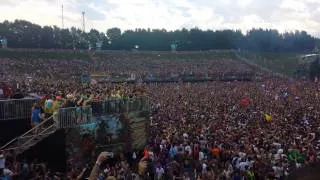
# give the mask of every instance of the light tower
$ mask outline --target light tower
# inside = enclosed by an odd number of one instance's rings
[[[82,12],[83,28],[83,32],[85,32],[85,16],[84,18],[85,14],[85,11]]]
[[[62,30],[64,27],[64,20],[63,7],[63,3],[61,7],[62,9]]]

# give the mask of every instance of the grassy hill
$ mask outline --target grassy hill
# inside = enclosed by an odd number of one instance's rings
[[[258,53],[246,52],[242,52],[238,54],[244,58],[248,61],[261,67],[269,70],[273,72],[282,74],[288,76],[293,76],[298,66],[299,56],[302,54],[294,53]]]

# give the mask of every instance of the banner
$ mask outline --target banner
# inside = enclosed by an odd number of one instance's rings
[[[102,151],[114,152],[115,154],[130,152],[134,149],[142,149],[145,147],[147,140],[148,119],[149,117],[147,108],[131,108],[126,112],[104,111],[104,113],[98,113],[85,123],[81,124],[75,128],[66,129],[66,140],[67,164],[68,168],[71,169],[85,166],[85,163],[92,161],[92,153],[97,155]],[[135,107],[142,106],[139,104],[135,104]]]

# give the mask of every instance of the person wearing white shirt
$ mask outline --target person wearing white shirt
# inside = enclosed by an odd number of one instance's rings
[[[272,168],[274,171],[275,177],[278,179],[282,177],[283,175],[283,168],[278,166],[273,166]]]
[[[249,165],[247,161],[243,161],[239,163],[239,167],[237,168],[241,169],[239,170],[243,172],[247,170],[245,169],[249,167]]]
[[[161,180],[164,173],[164,168],[163,170],[162,166],[158,166],[156,169],[157,179],[160,180]]]
[[[199,161],[202,161],[204,158],[204,154],[201,150],[199,153]]]
[[[1,152],[0,157],[0,169],[4,169],[5,167],[5,162],[6,160],[3,154]]]
[[[192,153],[192,149],[191,148],[188,144],[185,148],[185,151],[189,153],[189,154]]]
[[[183,133],[183,137],[187,139],[188,138],[188,134],[187,133]]]
[[[240,158],[236,156],[232,159],[232,164],[237,168],[239,168]]]
[[[0,153],[0,175],[4,173],[5,166],[5,162],[6,160],[2,151]]]
[[[135,152],[133,152],[132,157],[133,160],[135,161],[137,158],[137,156]]]
[[[11,170],[7,169],[3,169],[3,175],[7,177],[12,177],[14,174]]]
[[[240,154],[238,154],[241,159],[242,157],[242,159],[246,157],[246,153],[240,152],[238,153]]]
[[[202,171],[203,173],[207,172],[207,165],[208,164],[204,163],[202,165]]]

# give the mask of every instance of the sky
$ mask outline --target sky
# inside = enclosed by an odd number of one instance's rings
[[[1,10],[0,22],[6,20],[13,21],[17,19],[27,20],[40,25],[53,25],[62,26],[61,17],[61,6],[63,3],[64,9],[64,27],[74,27],[82,28],[82,16],[81,12],[85,10],[85,29],[88,31],[93,28],[106,33],[107,28],[118,27],[123,30],[139,28],[162,29],[172,30],[184,28],[190,28],[197,27],[204,30],[209,29],[215,30],[228,29],[241,29],[244,33],[248,30],[254,28],[268,28],[276,29],[282,32],[298,30],[304,30],[316,37],[320,37],[320,0],[0,0],[0,12]]]

